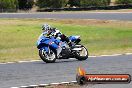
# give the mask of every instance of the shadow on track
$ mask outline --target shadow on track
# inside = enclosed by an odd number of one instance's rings
[[[38,63],[36,64],[53,64],[66,63],[70,63],[79,62],[83,62],[88,60],[80,61],[76,59],[71,59],[73,60],[69,59],[59,59],[61,60],[56,60],[56,62],[52,63],[46,63],[42,61],[41,61]]]

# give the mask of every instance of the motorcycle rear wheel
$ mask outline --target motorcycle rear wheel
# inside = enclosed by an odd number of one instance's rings
[[[45,54],[44,50],[39,50],[39,55],[42,60],[47,63],[54,63],[56,60],[56,56],[55,51],[54,53],[51,49],[50,52],[51,50],[50,55]]]
[[[82,50],[76,53],[76,59],[80,60],[78,61],[86,60],[88,57],[88,52],[87,47],[86,49],[83,45],[82,47]]]

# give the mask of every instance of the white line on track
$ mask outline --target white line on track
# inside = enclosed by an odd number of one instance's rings
[[[9,64],[16,63],[14,62],[6,62]]]
[[[29,85],[29,87],[38,87],[38,85]]]
[[[71,81],[71,83],[77,83],[77,81]]]
[[[50,85],[59,85],[61,83],[50,83]]]
[[[90,57],[98,57],[96,56],[87,56]]]
[[[101,55],[98,57],[110,56],[115,56],[124,55],[122,54],[114,54],[112,55]]]
[[[93,56],[88,56],[91,57],[105,57],[108,56],[106,57],[110,56],[114,56],[127,55],[132,55],[132,53],[126,53],[122,54],[118,54],[106,55]],[[0,63],[1,64],[7,64],[20,63],[24,63],[28,62],[26,63],[31,62],[38,62],[42,60],[31,60],[29,61],[24,61],[12,62]],[[70,58],[70,60],[74,60],[76,58]]]
[[[0,63],[1,64],[8,64],[6,63]]]
[[[126,53],[126,55],[132,55],[132,53]]]
[[[39,86],[47,86],[51,84],[49,84],[39,84]]]
[[[30,86],[28,86],[21,86],[18,88],[26,88]]]
[[[61,84],[69,84],[71,82],[61,82]]]
[[[73,81],[69,82],[62,82],[58,83],[60,82],[56,83],[52,83],[46,84],[32,85],[26,86],[14,87],[10,87],[13,88],[28,88],[32,87],[30,88],[35,87],[44,87],[52,85],[59,85],[64,84],[77,83],[77,81]]]

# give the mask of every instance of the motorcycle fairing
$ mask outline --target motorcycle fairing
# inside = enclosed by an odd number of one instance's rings
[[[80,39],[80,36],[70,36],[69,39],[70,40],[73,42],[74,42],[78,39]]]
[[[42,35],[41,34],[37,42],[37,48],[41,50],[43,50],[44,48],[45,52],[49,53],[47,52],[49,52],[49,48],[51,48],[55,50],[60,46],[55,43],[59,43],[59,40],[56,40],[56,39],[52,37],[53,38],[48,38]]]

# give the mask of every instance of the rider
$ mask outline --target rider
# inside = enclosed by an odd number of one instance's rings
[[[72,46],[71,42],[67,36],[63,34],[56,28],[54,28],[47,24],[43,24],[42,27],[43,33],[47,35],[45,36],[50,36],[51,37],[52,36],[57,39],[61,40],[62,42],[66,41],[70,47],[71,46]]]
[[[56,48],[57,54],[58,57],[60,53],[61,53],[62,49],[59,45],[59,40],[54,38],[51,34],[51,30],[49,29],[51,29],[50,25],[46,24],[45,23],[42,27],[42,31],[43,31],[41,35],[40,35],[38,40],[44,39],[42,40],[44,41],[46,45],[50,45],[50,46],[54,47],[55,50]],[[48,47],[44,47],[46,51],[47,55],[48,53]],[[58,46],[57,43],[56,42],[58,42]],[[39,40],[38,42],[40,42]],[[39,46],[38,45],[38,47],[39,47]]]

